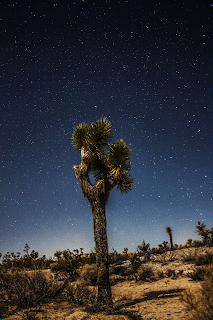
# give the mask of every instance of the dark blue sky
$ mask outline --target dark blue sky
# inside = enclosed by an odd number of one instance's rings
[[[107,207],[109,250],[113,247],[121,252],[125,246],[134,252],[143,239],[153,247],[168,239],[165,229],[169,224],[173,231],[174,243],[184,244],[189,237],[196,239],[195,226],[198,220],[203,221],[209,227],[213,227],[213,104],[213,4],[209,1],[99,1],[39,1],[5,1],[0,4],[1,26],[0,94],[1,108],[1,204],[0,253],[23,251],[25,243],[41,254],[52,255],[57,250],[83,248],[86,253],[94,247],[92,214],[88,201],[83,196],[72,167],[80,162],[80,156],[72,146],[71,141],[73,126],[80,122],[94,121],[103,116],[107,116],[111,122],[114,130],[114,140],[123,138],[132,149],[132,175],[134,179],[134,188],[129,194],[121,195],[117,189],[112,191]]]

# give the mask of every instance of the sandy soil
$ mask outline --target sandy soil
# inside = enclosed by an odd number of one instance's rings
[[[120,320],[133,319],[133,314],[135,314],[135,319],[144,319],[173,320],[188,319],[189,315],[186,310],[184,302],[182,302],[180,298],[182,293],[185,289],[197,290],[200,286],[199,282],[192,281],[188,278],[184,277],[180,277],[177,279],[163,279],[153,282],[137,283],[134,281],[119,283],[112,288],[113,299],[118,308],[114,315],[108,315],[103,313],[91,314],[83,311],[83,308],[75,308],[73,304],[66,302],[56,302],[42,307],[43,313],[39,314],[39,319],[52,319],[75,320],[97,319],[98,320]],[[5,318],[9,320],[18,320],[23,319],[18,315]]]

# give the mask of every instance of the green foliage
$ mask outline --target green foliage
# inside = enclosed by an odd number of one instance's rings
[[[167,226],[166,229],[166,231],[170,236],[172,232],[172,229],[169,227],[171,226]]]
[[[108,158],[109,176],[114,177],[118,181],[117,185],[121,192],[127,192],[131,190],[132,186],[133,180],[129,175],[128,173],[131,168],[130,163],[130,157],[131,151],[123,140],[122,139],[113,144],[110,144],[108,152]]]
[[[75,148],[81,152],[81,156],[84,162],[87,164],[89,172],[93,172],[96,182],[102,179],[113,180],[121,192],[129,192],[132,188],[133,184],[133,180],[129,173],[131,168],[130,161],[130,157],[131,151],[125,142],[121,139],[114,143],[110,143],[113,136],[112,133],[111,125],[107,118],[102,118],[93,123],[88,124],[82,123],[74,127],[74,131],[72,137],[72,141]]]
[[[103,152],[103,148],[109,143],[112,137],[112,132],[111,125],[107,118],[104,118],[97,120],[96,123],[81,123],[78,125],[74,127],[74,131],[72,137],[72,141],[75,148],[80,151],[81,151],[82,146],[85,150],[86,151],[90,151],[97,154],[101,154]]]

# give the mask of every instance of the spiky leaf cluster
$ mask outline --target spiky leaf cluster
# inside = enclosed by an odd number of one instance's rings
[[[99,152],[103,152],[103,148],[109,143],[112,137],[112,132],[111,125],[107,118],[102,118],[98,120],[97,119],[96,123],[81,123],[74,128],[74,131],[72,137],[73,144],[76,149],[80,151],[82,147],[87,151],[91,151],[94,153]]]
[[[123,192],[127,192],[131,190],[133,182],[133,180],[129,174],[131,168],[130,161],[130,157],[131,151],[124,141],[122,139],[114,143],[110,143],[112,136],[112,132],[111,125],[107,118],[103,118],[93,123],[89,124],[81,123],[74,128],[72,139],[74,147],[79,150],[90,168],[94,175],[97,182],[99,179],[108,179],[113,180],[115,185]]]

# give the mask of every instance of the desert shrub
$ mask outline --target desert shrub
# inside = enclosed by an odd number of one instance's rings
[[[185,291],[183,295],[182,296],[183,301],[185,302],[187,306],[187,310],[190,311],[191,316],[190,317],[191,320],[212,320],[213,318],[213,268],[210,268],[206,274],[204,281],[201,284],[201,289],[195,292],[189,291]]]
[[[40,271],[36,271],[32,272],[16,272],[12,274],[7,273],[1,274],[1,278],[0,287],[1,292],[2,308],[6,314],[12,306],[19,309],[28,309],[23,315],[23,317],[28,315],[33,319],[38,311],[32,311],[32,308],[37,308],[46,298],[50,298],[56,296],[60,291],[63,285],[57,283],[51,278],[46,278],[44,274]]]
[[[202,268],[197,268],[192,272],[188,273],[187,276],[191,278],[191,279],[197,281],[195,280],[203,281],[206,273],[206,269]]]
[[[137,253],[133,253],[135,254],[132,254],[128,256],[128,260],[130,261],[132,269],[133,269],[133,272],[137,271],[141,265],[141,261],[140,258],[139,258]]]
[[[204,254],[200,254],[200,255],[196,257],[195,262],[196,265],[198,266],[208,264],[212,264],[213,260],[213,254],[211,253],[208,253]]]
[[[158,270],[156,273],[156,277],[159,278],[163,278],[164,276],[164,274],[162,270]]]
[[[192,249],[194,250],[189,250],[183,251],[183,257],[182,255],[183,262],[189,262],[194,263],[196,260],[198,256],[198,249]]]
[[[166,274],[168,277],[175,277],[176,275],[176,274],[174,269],[169,269],[171,268],[167,269]]]
[[[175,252],[173,251],[167,251],[163,248],[164,249],[160,248],[160,250],[162,250],[161,254],[156,255],[154,258],[154,260],[163,264],[167,264],[167,263],[175,260],[176,256],[175,257]]]
[[[196,248],[196,247],[200,247],[204,246],[204,245],[203,241],[198,240],[194,240],[191,245]]]
[[[80,264],[80,260],[76,259],[62,259],[64,260],[60,260],[52,265],[50,270],[57,274],[62,273],[68,274],[70,277],[74,279],[74,278],[77,274],[77,270]]]
[[[181,269],[178,271],[178,275],[183,275],[183,269]]]
[[[51,297],[55,296],[60,289],[61,285],[57,284],[53,279],[47,279],[45,275],[41,272],[37,271],[32,273],[26,272],[17,272],[13,274],[4,274],[1,280],[1,288],[13,305],[17,305],[19,307],[24,307],[26,308],[37,304],[47,297]]]
[[[95,264],[89,265],[90,264],[85,264],[82,268],[79,273],[80,277],[84,280],[85,284],[90,285],[96,285],[97,277],[97,268]]]
[[[96,300],[96,290],[92,288],[87,287],[85,283],[79,283],[75,282],[77,283],[70,283],[68,288],[67,289],[67,297],[73,302],[79,305],[85,305],[85,306],[94,304]]]
[[[128,256],[126,255],[122,255],[120,254],[116,256],[114,261],[116,265],[117,264],[120,264],[124,261],[128,260]]]
[[[136,281],[143,280],[141,281],[146,281],[154,278],[154,272],[152,267],[148,266],[144,266],[140,268],[135,275],[135,276]]]

